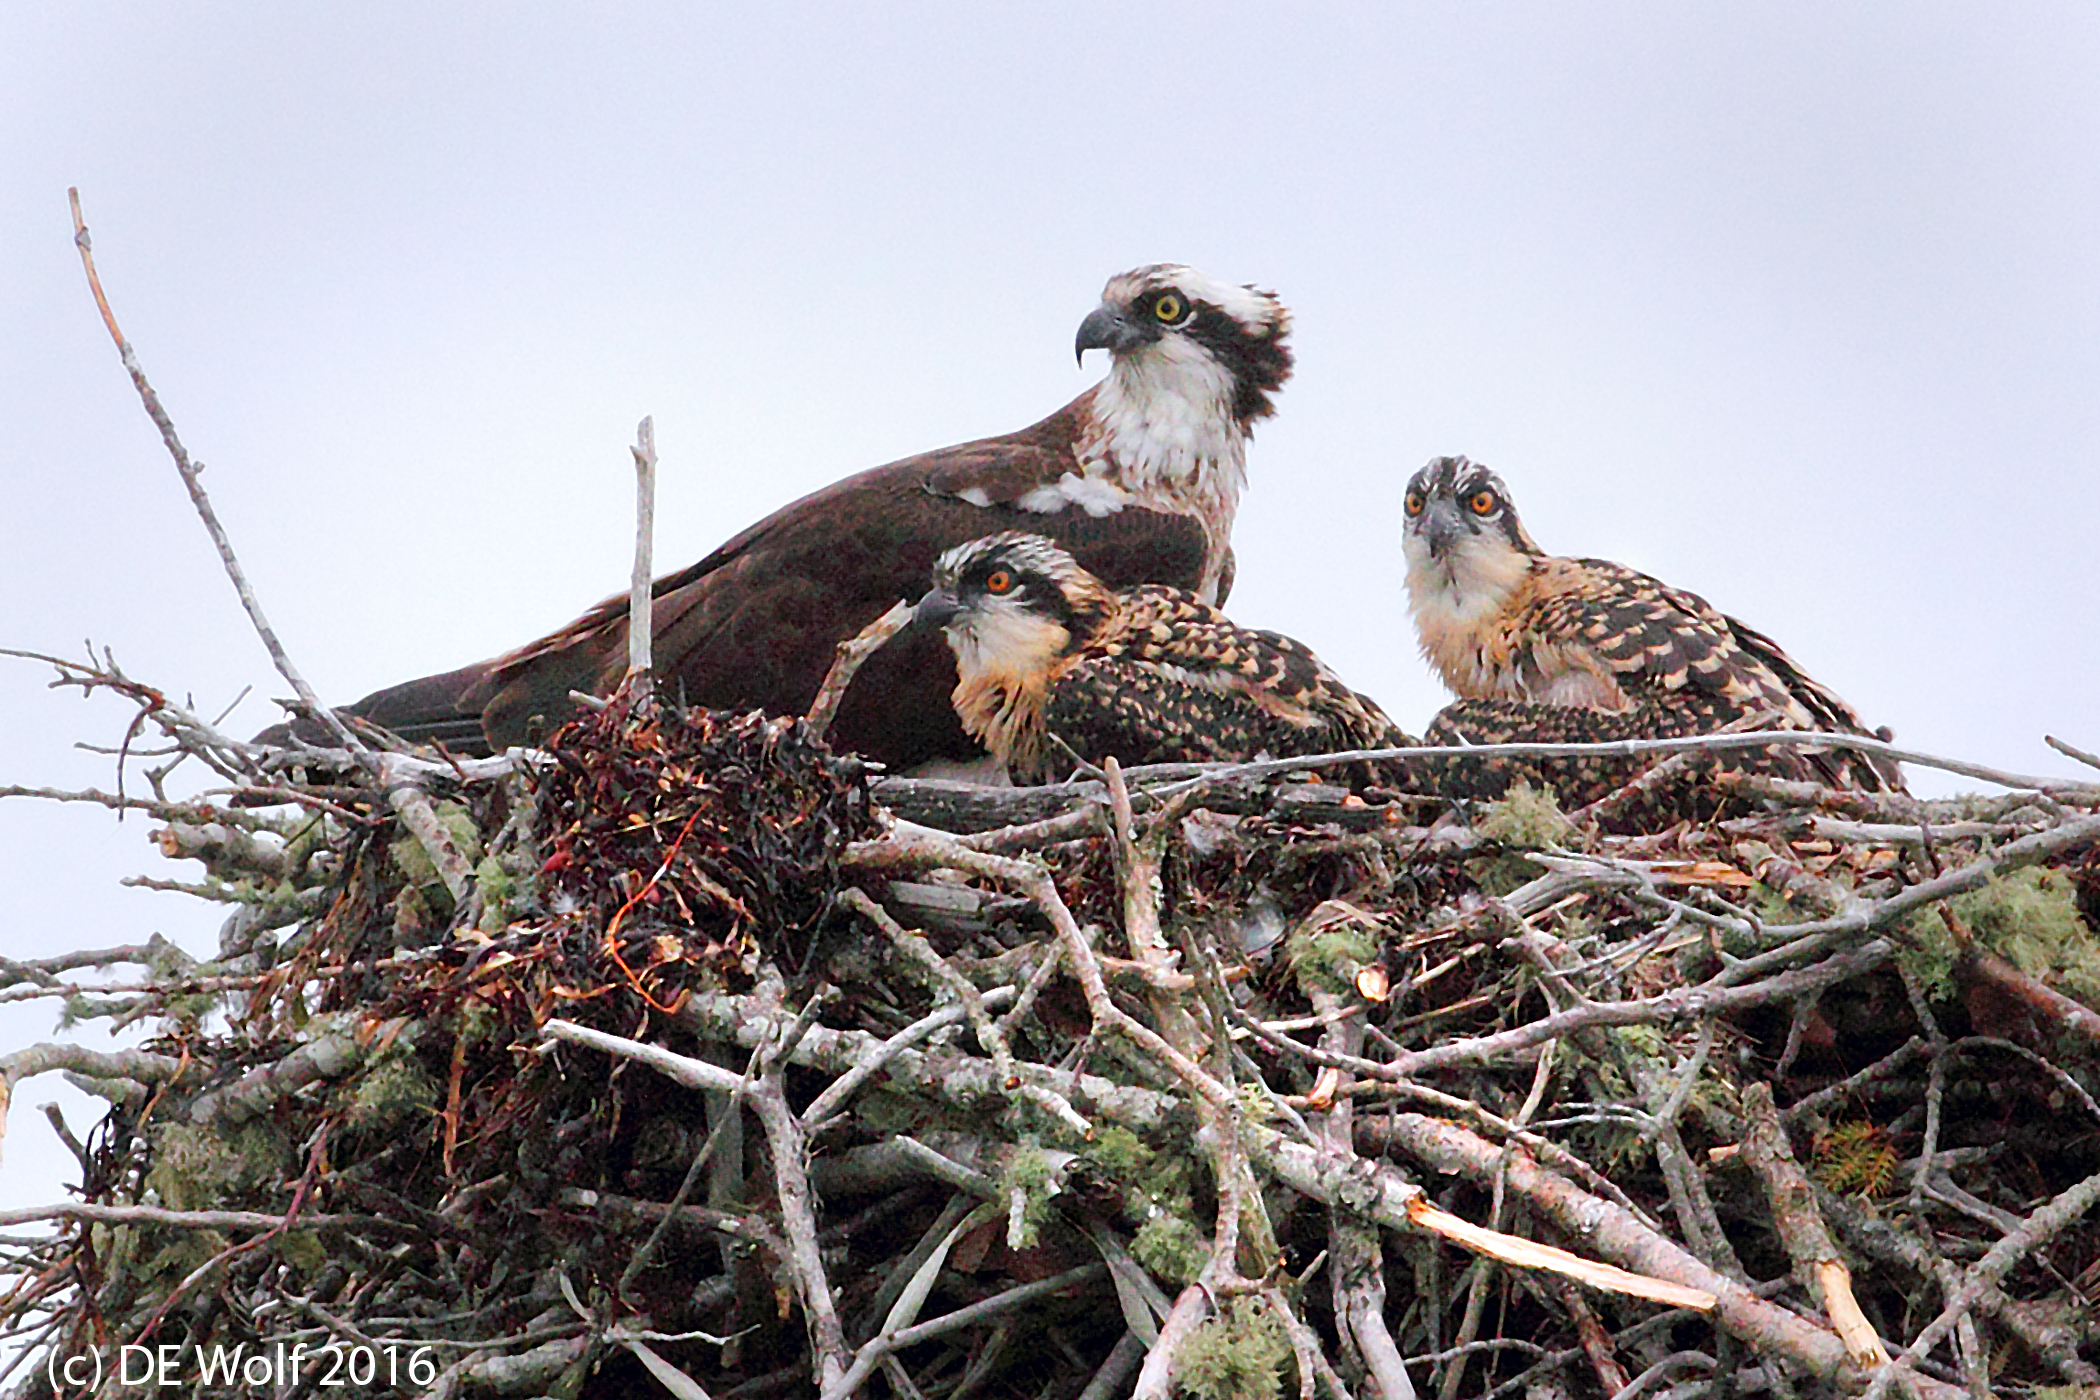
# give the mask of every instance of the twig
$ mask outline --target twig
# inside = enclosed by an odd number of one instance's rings
[[[1968,762],[1901,748],[1888,742],[1855,734],[1815,731],[1774,730],[1756,733],[1577,743],[1517,743],[1352,750],[1319,755],[1207,767],[1201,775],[1152,791],[1154,796],[1170,795],[1182,786],[1265,777],[1284,773],[1362,763],[1417,763],[1430,760],[1532,758],[1631,758],[1705,749],[1718,752],[1778,745],[1836,747],[1975,778],[2007,788],[2072,795],[2084,801],[2100,797],[2100,784],[2081,784],[2016,774]],[[1146,778],[1145,770],[1127,770],[1128,779]]]
[[[365,746],[333,711],[323,706],[281,644],[255,596],[201,482],[202,466],[190,459],[171,420],[146,377],[130,343],[122,333],[102,287],[93,258],[90,236],[83,220],[77,188],[68,189],[76,243],[97,307],[150,418],[159,430],[196,509],[210,535],[243,606],[279,673],[290,683],[307,712],[329,729],[347,751],[365,753]]]
[[[118,811],[143,811],[164,819],[194,821],[202,819],[208,809],[192,803],[173,803],[156,800],[109,794],[95,789],[72,791],[43,787],[0,785],[0,798],[26,797],[64,803],[92,803]],[[214,819],[224,820],[224,816],[214,813]]]
[[[1865,1256],[1881,1263],[1904,1267],[1921,1279],[1940,1280],[1943,1293],[1950,1299],[1961,1284],[1958,1276],[1950,1282],[1944,1277],[1947,1261],[1910,1228],[1853,1199],[1815,1185],[1818,1206],[1826,1218]],[[2056,1368],[2071,1385],[2100,1387],[2100,1368],[2078,1356],[2081,1332],[2077,1315],[2053,1310],[2042,1312],[2017,1304],[1994,1285],[1983,1292],[1978,1304]]]
[[[76,189],[69,189],[76,244],[97,306],[145,408],[158,429],[243,606],[279,673],[290,683],[304,710],[334,736],[353,761],[368,772],[433,860],[458,909],[466,907],[472,891],[472,873],[442,828],[423,793],[400,779],[387,762],[393,755],[376,755],[333,710],[324,705],[293,662],[268,621],[201,482],[202,465],[192,460],[116,320],[98,276]]]
[[[1717,1319],[1731,1331],[1764,1348],[1809,1367],[1819,1376],[1842,1377],[1850,1370],[1850,1359],[1835,1336],[1711,1269],[1669,1241],[1642,1227],[1616,1207],[1543,1170],[1523,1153],[1504,1154],[1493,1145],[1456,1126],[1415,1115],[1395,1115],[1395,1141],[1424,1165],[1439,1171],[1458,1171],[1485,1185],[1498,1169],[1507,1170],[1510,1188],[1521,1193],[1533,1209],[1608,1258],[1650,1276],[1676,1280],[1714,1295]],[[1273,1159],[1296,1190],[1300,1175],[1316,1184],[1320,1177],[1309,1154],[1279,1153]],[[1920,1383],[1929,1400],[1957,1400],[1960,1391],[1926,1379]],[[1372,1213],[1384,1221],[1386,1211],[1404,1206],[1387,1187]]]
[[[553,1019],[542,1026],[541,1035],[548,1042],[571,1042],[636,1061],[688,1087],[736,1094],[746,1083],[744,1077],[722,1067],[641,1042],[603,1032],[567,1020]]]
[[[2079,1036],[2089,1048],[2100,1046],[2100,1014],[2020,969],[1997,954],[1964,939],[1967,945],[1957,959],[1956,970],[1963,976],[1989,986],[2022,1004],[2027,1010],[2046,1020],[2053,1028]]]
[[[1948,1300],[1941,1313],[1923,1329],[1891,1366],[1879,1368],[1864,1400],[1879,1400],[1898,1379],[1897,1370],[1924,1357],[2018,1264],[2100,1204],[2100,1174],[2094,1174],[2075,1184],[2027,1216],[2022,1223],[1992,1246],[1978,1262],[1969,1269],[1959,1290]]]
[[[912,605],[901,599],[853,637],[839,643],[836,656],[807,712],[806,720],[814,736],[823,737],[834,719],[852,680],[867,658],[911,622]]]
[[[777,1060],[766,1068],[748,1096],[768,1139],[783,1235],[789,1245],[783,1261],[803,1307],[819,1386],[827,1393],[833,1392],[846,1373],[849,1363],[843,1331],[819,1246],[815,1198],[808,1177],[808,1140],[806,1130],[788,1103],[781,1077],[786,1065]]]
[[[819,1131],[862,1087],[901,1053],[948,1026],[963,1020],[967,1013],[964,1006],[957,1004],[937,1009],[882,1042],[824,1089],[803,1111],[803,1121],[812,1133]],[[1015,993],[1013,988],[993,988],[983,994],[982,1004],[989,1009],[1014,999]]]
[[[1744,1140],[1745,1157],[1763,1182],[1778,1232],[1800,1279],[1821,1304],[1855,1364],[1866,1368],[1887,1363],[1889,1355],[1859,1306],[1852,1289],[1850,1271],[1832,1239],[1817,1208],[1811,1185],[1795,1158],[1768,1085],[1760,1082],[1746,1086],[1741,1099],[1751,1127]]]
[[[1160,1327],[1158,1338],[1148,1350],[1130,1400],[1166,1400],[1173,1387],[1173,1363],[1190,1334],[1212,1314],[1211,1293],[1200,1282],[1183,1288]]]
[[[635,464],[637,485],[635,551],[628,615],[629,662],[625,684],[634,706],[644,709],[653,697],[653,532],[656,456],[652,416],[645,416],[638,425],[636,445],[631,450]]]
[[[1100,960],[1048,874],[1040,865],[976,851],[932,832],[854,843],[842,859],[842,869],[884,872],[908,869],[957,868],[992,880],[1028,897],[1048,920],[1066,951],[1068,965],[1080,983],[1090,1014],[1099,1026],[1117,1031],[1163,1062],[1179,1078],[1202,1097],[1220,1108],[1232,1105],[1232,1092],[1201,1068],[1194,1060],[1117,1006],[1107,988]]]
[[[903,928],[889,913],[858,887],[850,887],[840,895],[840,902],[872,922],[907,960],[926,970],[931,980],[949,991],[959,1002],[981,1046],[991,1055],[1002,1085],[1009,1085],[1014,1096],[1044,1109],[1082,1139],[1092,1137],[1093,1127],[1060,1095],[1041,1085],[1028,1083],[1017,1072],[1006,1034],[987,1012],[987,997],[951,966],[921,936]],[[805,1114],[807,1124],[820,1121]]]
[[[2071,745],[2053,736],[2045,735],[2044,740],[2051,748],[2088,766],[2100,769],[2100,757]]]
[[[272,1110],[286,1095],[308,1084],[338,1079],[351,1072],[372,1052],[375,1041],[360,1040],[354,1026],[331,1025],[318,1019],[308,1025],[309,1038],[272,1062],[257,1067],[233,1080],[196,1097],[189,1106],[190,1120],[201,1125],[233,1127]]]
[[[885,1039],[864,1032],[816,1026],[807,1031],[789,1057],[792,1063],[836,1074],[847,1071],[873,1055],[886,1054],[888,1078],[966,1112],[977,1112],[988,1099],[1003,1095],[1003,1086],[990,1059],[947,1053],[937,1059],[918,1049],[886,1049]],[[1032,1062],[1017,1062],[1016,1071],[1031,1081],[1057,1087],[1088,1115],[1104,1117],[1143,1135],[1164,1131],[1183,1108],[1172,1095],[1090,1074],[1060,1071]],[[753,1015],[746,998],[702,992],[688,998],[675,1020],[702,1038],[751,1047],[764,1043],[767,1021]]]
[[[1361,1357],[1375,1400],[1416,1400],[1416,1392],[1385,1318],[1386,1293],[1382,1247],[1374,1228],[1353,1213],[1330,1207],[1331,1289],[1335,1316]],[[1331,1016],[1343,1007],[1342,998],[1308,980],[1307,992],[1314,1008],[1327,1022],[1320,1044],[1332,1054],[1359,1055],[1365,1034],[1362,1018]],[[1354,1157],[1353,1104],[1343,1093],[1320,1118],[1321,1148],[1338,1156]],[[1345,1077],[1337,1087],[1347,1089]]]
[[[68,1070],[91,1079],[136,1084],[144,1088],[171,1082],[182,1069],[182,1059],[141,1050],[99,1052],[77,1045],[46,1042],[0,1057],[0,1135],[4,1135],[5,1115],[14,1087],[24,1079],[55,1070]],[[0,1217],[0,1224],[9,1223]]]
[[[1697,749],[1677,753],[1648,768],[1623,785],[1568,814],[1568,820],[1577,827],[1594,828],[1634,810],[1674,783],[1695,772],[1704,755]],[[1760,708],[1712,731],[1715,735],[1743,733],[1779,724],[1781,718],[1776,711]]]
[[[285,1226],[286,1216],[264,1212],[224,1210],[177,1210],[141,1205],[118,1206],[81,1202],[64,1203],[0,1210],[0,1227],[45,1220],[72,1219],[102,1224],[140,1224],[204,1230],[275,1230]],[[303,1213],[296,1218],[299,1228],[356,1230],[383,1229],[400,1233],[414,1233],[414,1226],[377,1216]]]
[[[852,1368],[822,1390],[823,1400],[844,1400],[858,1389],[883,1355],[896,1352],[1091,1282],[1108,1274],[1105,1264],[1091,1263],[1039,1281],[1023,1284],[944,1315],[894,1333],[887,1333],[868,1342],[856,1357]]]

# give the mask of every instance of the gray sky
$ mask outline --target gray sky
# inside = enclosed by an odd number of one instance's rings
[[[1256,438],[1238,532],[1237,619],[1298,635],[1411,729],[1444,702],[1405,620],[1396,519],[1405,477],[1431,455],[1462,452],[1497,467],[1545,548],[1614,558],[1689,588],[1779,639],[1809,670],[1912,746],[2021,771],[2074,775],[2041,734],[2100,749],[2094,541],[2100,534],[2100,13],[2088,4],[1330,5],[1300,15],[1244,4],[864,7],[452,5],[83,4],[0,7],[0,645],[74,653],[91,637],[142,679],[213,709],[256,687],[233,728],[268,723],[275,679],[95,318],[69,238],[64,189],[79,185],[115,309],[195,455],[275,625],[317,689],[335,699],[495,653],[551,628],[624,583],[630,551],[632,428],[653,413],[663,459],[657,558],[675,568],[788,499],[863,466],[1034,421],[1095,378],[1071,363],[1072,333],[1110,273],[1164,259],[1275,288],[1295,311],[1299,373]],[[195,875],[152,854],[143,820],[0,802],[6,956],[171,936],[208,952],[218,920],[181,897],[116,888],[122,874]],[[69,747],[120,738],[129,710],[46,693],[38,667],[0,662],[0,782],[111,786],[111,761]],[[35,1106],[63,1090],[45,1078],[17,1096],[0,1203],[46,1194],[57,1163]],[[0,1016],[0,1044],[20,1045],[52,1028],[46,1007]]]

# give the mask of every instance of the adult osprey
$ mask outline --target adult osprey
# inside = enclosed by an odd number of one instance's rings
[[[654,583],[654,663],[660,694],[692,705],[791,713],[807,710],[837,647],[901,598],[917,596],[942,552],[983,535],[1015,528],[1052,536],[1110,584],[1166,583],[1221,600],[1231,584],[1230,534],[1244,478],[1246,438],[1290,373],[1289,314],[1272,293],[1220,282],[1186,266],[1150,265],[1113,277],[1077,332],[1076,354],[1103,347],[1112,355],[1108,377],[1044,420],[1012,434],[965,443],[867,470],[783,507],[691,566]],[[573,714],[570,691],[608,693],[625,673],[628,597],[619,594],[554,633],[497,659],[378,691],[347,711],[415,741],[440,740],[462,753],[522,743]],[[903,635],[867,660],[830,729],[833,741],[900,769],[982,756],[958,725],[947,696],[956,682],[953,660],[937,635]]]
[[[1232,761],[1411,745],[1374,703],[1350,689],[1303,644],[1283,635],[1237,626],[1194,593],[1155,584],[1114,591],[1053,542],[1039,535],[1006,532],[958,546],[940,557],[931,588],[915,607],[914,628],[940,632],[956,655],[960,677],[951,697],[964,726],[1019,783],[1051,782],[1073,766],[1051,737],[1090,762],[1113,756],[1126,763]]]

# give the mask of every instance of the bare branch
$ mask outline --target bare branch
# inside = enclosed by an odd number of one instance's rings
[[[308,713],[328,728],[348,751],[362,752],[366,747],[331,710],[323,706],[278,639],[263,612],[201,482],[202,465],[193,461],[181,442],[174,425],[148,381],[132,347],[119,328],[97,273],[88,231],[83,219],[77,189],[69,189],[76,244],[99,311],[147,412],[161,434],[185,486],[243,606],[279,673],[289,682]]]
[[[638,424],[636,445],[631,449],[636,469],[637,489],[635,551],[628,617],[629,661],[625,685],[637,705],[647,705],[653,696],[653,534],[656,456],[652,416],[645,416]]]
[[[827,732],[852,680],[866,659],[911,622],[912,605],[901,599],[853,637],[839,643],[836,656],[811,704],[806,720],[815,736],[821,737]]]

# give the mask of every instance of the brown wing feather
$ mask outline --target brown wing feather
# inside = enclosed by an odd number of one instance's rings
[[[1709,731],[1726,722],[1690,709],[1647,706],[1621,712],[1495,699],[1471,699],[1454,702],[1431,719],[1423,741],[1434,746],[1513,743],[1587,743],[1686,736]],[[1519,780],[1551,789],[1562,806],[1570,811],[1602,797],[1636,778],[1653,759],[1606,757],[1545,759],[1455,759],[1434,765],[1427,770],[1447,796],[1474,799],[1496,799]]]
[[[1280,757],[1407,743],[1375,703],[1348,688],[1302,643],[1280,634],[1240,627],[1191,594],[1174,588],[1144,587],[1123,594],[1118,620],[1053,680],[1045,713],[1046,727],[1091,761],[1112,755],[1127,763],[1247,760],[1263,752]]]
[[[808,707],[837,647],[898,600],[924,591],[936,556],[949,547],[997,530],[1024,529],[1052,536],[1112,586],[1153,581],[1196,587],[1209,543],[1196,519],[1132,507],[1096,518],[1075,507],[1051,513],[1022,510],[1011,501],[1077,466],[1072,438],[1091,392],[1021,432],[931,452],[861,472],[792,503],[745,530],[696,564],[658,580],[654,588],[655,666],[665,694],[695,705],[794,712]],[[449,713],[427,717],[457,733],[457,717],[478,715],[488,739],[498,745],[524,742],[535,729],[573,714],[570,691],[605,693],[625,669],[627,597],[606,599],[571,624],[488,665],[454,674],[467,678]],[[952,658],[936,638],[902,637],[869,659],[850,690],[831,731],[836,742],[898,767],[978,752],[958,726],[946,698],[955,683]],[[359,703],[383,707],[409,683]]]
[[[1718,611],[1700,597],[1608,560],[1548,560],[1540,591],[1514,626],[1519,635],[1552,639],[1564,651],[1572,644],[1604,665],[1653,736],[1703,733],[1760,711],[1771,711],[1786,726],[1870,735],[1851,706],[1810,677],[1770,638]],[[1896,787],[1900,781],[1891,767],[1832,752],[1812,755],[1817,777],[1843,786]]]
[[[1782,679],[1737,644],[1730,621],[1699,597],[1607,560],[1548,561],[1537,596],[1514,622],[1517,634],[1595,656],[1634,703],[1672,700],[1681,692],[1698,693],[1739,708],[1765,705],[1791,714],[1795,707]]]

